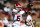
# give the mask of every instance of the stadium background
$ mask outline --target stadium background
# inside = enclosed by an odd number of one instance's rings
[[[31,3],[33,4],[32,8],[37,12],[35,12],[35,15],[32,15],[32,19],[33,19],[33,21],[35,21],[35,26],[37,26],[40,27],[40,16],[39,13],[40,13],[40,0],[33,0]],[[26,7],[26,4],[28,2],[28,0],[25,1],[25,0],[0,0],[0,4],[3,4],[0,6],[0,9],[2,9],[3,10],[4,4],[6,7],[9,7],[13,9],[15,8],[14,5],[15,3],[19,2],[21,5]],[[4,11],[3,12],[0,12],[0,18],[2,20],[4,19],[4,17],[6,17],[9,18],[9,16],[8,15],[5,15],[5,12]],[[30,11],[32,13],[32,11]],[[33,2],[33,3],[32,2]],[[25,3],[25,4],[24,3]],[[11,23],[11,22],[10,22]]]

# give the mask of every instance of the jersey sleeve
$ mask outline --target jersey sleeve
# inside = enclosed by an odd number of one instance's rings
[[[25,12],[24,11],[20,11],[20,14],[24,14]]]
[[[17,12],[17,10],[15,9],[13,9],[13,12]]]
[[[4,11],[7,11],[7,8],[5,6]]]

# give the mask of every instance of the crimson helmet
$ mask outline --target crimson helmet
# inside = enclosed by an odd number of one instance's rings
[[[21,8],[23,7],[18,3],[15,5],[16,9]]]

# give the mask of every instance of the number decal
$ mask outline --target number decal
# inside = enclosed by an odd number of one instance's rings
[[[19,19],[20,16],[17,16],[17,21],[20,21],[20,17]]]

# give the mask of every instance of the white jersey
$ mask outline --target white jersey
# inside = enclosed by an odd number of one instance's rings
[[[12,10],[10,8],[4,7],[4,11],[6,12],[10,12]]]
[[[13,27],[21,27],[21,26],[22,14],[25,12],[23,11],[18,12],[20,13],[15,14],[14,21],[13,25],[15,26]]]
[[[20,12],[16,14],[14,18],[14,22],[17,21],[21,21],[22,19],[22,14],[25,13],[24,11],[20,11]]]
[[[6,17],[5,17],[3,21],[3,22],[6,26],[8,23],[8,21]]]
[[[32,18],[31,15],[28,15],[26,19],[28,20],[31,25]],[[26,24],[30,25],[27,23],[26,23]]]
[[[19,11],[15,9],[12,10],[14,11],[11,11],[17,13]]]

